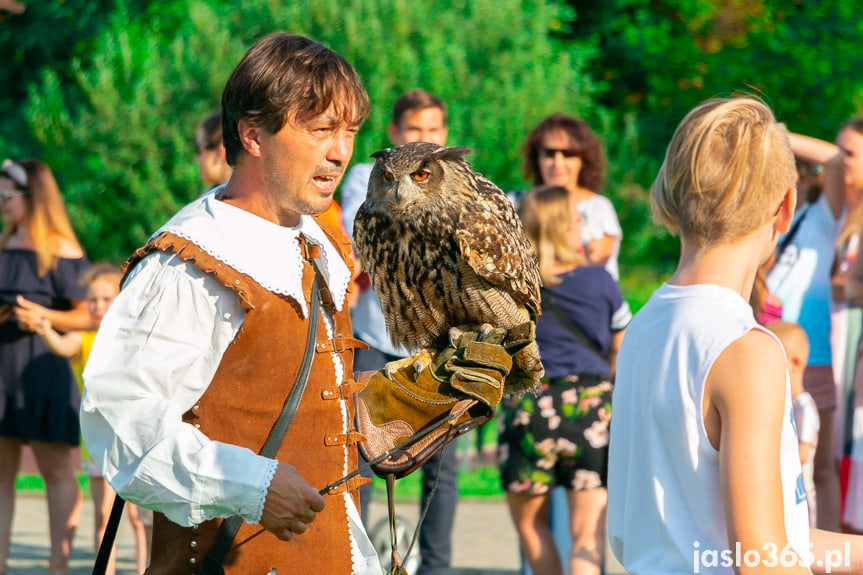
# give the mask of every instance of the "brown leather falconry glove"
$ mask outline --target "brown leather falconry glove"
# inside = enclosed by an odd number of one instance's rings
[[[360,453],[369,461],[418,434],[423,435],[409,446],[394,450],[390,457],[371,466],[375,473],[381,476],[392,474],[399,478],[411,473],[448,442],[491,418],[502,396],[504,379],[512,368],[512,355],[533,340],[535,325],[531,322],[508,331],[487,326],[478,331],[451,330],[451,346],[439,351],[422,349],[409,358],[389,365],[390,378],[382,371],[374,373],[364,388],[356,394],[357,429],[366,439],[359,444]]]

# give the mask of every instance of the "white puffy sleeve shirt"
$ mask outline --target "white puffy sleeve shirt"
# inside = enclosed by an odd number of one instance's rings
[[[85,387],[81,409],[81,423],[85,444],[107,480],[125,499],[162,513],[177,524],[188,526],[217,517],[240,515],[248,522],[259,522],[268,487],[279,463],[245,448],[211,440],[194,426],[182,422],[182,415],[194,406],[207,389],[226,349],[245,320],[235,292],[174,254],[156,251],[143,259],[133,269],[102,322],[84,372]],[[252,277],[267,289],[296,299],[304,314],[308,313],[301,290],[302,260],[296,238],[302,233],[308,241],[322,245],[325,277],[338,309],[343,304],[350,271],[315,222],[304,215],[298,228],[282,228],[220,201],[211,193],[184,208],[161,229],[191,240],[213,256]],[[347,507],[355,572],[381,572],[352,500],[347,493],[343,499]],[[331,331],[332,319],[322,310],[322,320]],[[344,372],[340,361],[335,355],[337,378]]]
[[[84,373],[86,384],[81,416],[85,444],[107,479],[126,499],[161,512],[180,525],[196,524],[225,514],[239,514],[249,521],[259,521],[266,490],[278,464],[242,447],[211,441],[196,428],[182,421],[182,414],[193,407],[209,386],[224,352],[243,322],[244,313],[234,292],[173,254],[158,252],[147,257],[136,266],[102,322]]]

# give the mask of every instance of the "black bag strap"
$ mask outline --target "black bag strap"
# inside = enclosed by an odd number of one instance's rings
[[[283,405],[282,411],[273,425],[258,455],[270,458],[274,458],[294,417],[307,384],[314,357],[321,299],[320,290],[320,271],[318,258],[310,258],[314,271],[314,277],[311,289],[311,300],[309,308],[309,326],[304,354],[298,375]],[[231,516],[223,521],[216,540],[197,571],[198,575],[224,575],[224,570],[222,564],[230,549],[243,520],[241,516]]]
[[[590,339],[583,329],[570,318],[559,306],[549,292],[545,288],[540,288],[541,300],[541,307],[545,310],[551,312],[562,326],[572,333],[582,344],[605,360],[605,355],[599,347],[597,343]]]
[[[314,271],[309,309],[309,321],[308,332],[304,354],[298,375],[285,401],[281,412],[259,452],[263,457],[274,458],[292,421],[306,387],[314,357],[321,301],[320,288],[320,266],[318,258],[309,258]],[[198,571],[198,575],[216,575],[225,573],[222,564],[243,521],[240,516],[233,516],[224,520],[220,528],[217,538]],[[115,499],[93,570],[91,575],[104,575],[112,551],[124,505],[124,501],[119,495],[115,495]]]

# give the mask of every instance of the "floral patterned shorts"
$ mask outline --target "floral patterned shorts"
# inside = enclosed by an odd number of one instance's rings
[[[576,490],[584,490],[607,486],[608,440],[613,385],[605,376],[581,375],[563,378],[543,379],[541,394],[537,397],[529,394],[502,409],[504,419],[501,424],[499,436],[499,455],[503,488],[509,493],[544,494],[557,485]]]

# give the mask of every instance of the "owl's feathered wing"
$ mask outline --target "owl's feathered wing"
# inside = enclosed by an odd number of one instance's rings
[[[478,209],[464,210],[461,215],[456,232],[461,254],[479,276],[509,294],[520,304],[524,304],[537,318],[540,312],[540,290],[541,282],[537,259],[529,242],[523,233],[520,220],[513,206],[500,189],[484,177],[478,174]]]
[[[513,206],[500,189],[481,175],[477,174],[479,202],[472,209],[463,211],[459,220],[456,235],[462,257],[477,275],[498,289],[484,292],[491,306],[501,310],[498,326],[509,328],[529,320],[537,320],[540,314],[540,291],[541,283],[537,258],[522,230],[521,222]],[[506,395],[518,396],[537,387],[544,372],[537,345],[533,342],[513,357],[513,369],[506,380]],[[514,317],[510,311],[509,298],[515,301],[519,311]]]

